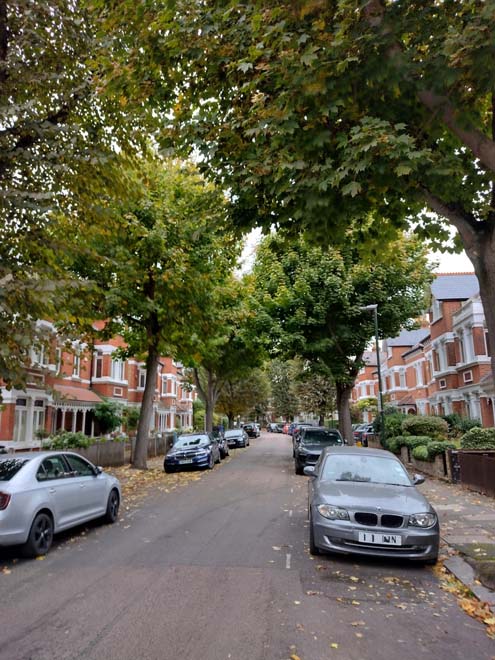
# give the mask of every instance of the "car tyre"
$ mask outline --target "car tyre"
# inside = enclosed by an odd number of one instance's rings
[[[209,461],[207,467],[207,469],[212,470],[214,467],[215,462],[214,461],[213,456],[214,455],[210,454]]]
[[[296,460],[295,463],[295,474],[299,475],[303,475],[304,474],[303,470],[303,466],[301,466]]]
[[[37,514],[32,523],[28,538],[26,542],[22,547],[22,552],[23,556],[32,558],[47,554],[52,544],[53,539],[54,527],[52,518],[48,513],[42,512]]]
[[[175,472],[175,469],[172,467],[165,465],[164,467],[164,471],[168,474]]]
[[[216,464],[220,464],[221,463],[221,459],[222,459],[220,452],[218,458],[215,462]]]
[[[315,545],[314,536],[314,531],[313,524],[311,519],[310,517],[309,532],[309,546],[310,554],[314,556],[317,556],[321,554],[321,552],[319,548]]]
[[[110,493],[108,498],[106,512],[104,518],[104,522],[111,524],[117,520],[119,511],[120,501],[119,495],[116,489],[112,489]]]

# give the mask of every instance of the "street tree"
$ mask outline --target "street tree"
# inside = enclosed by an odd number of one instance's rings
[[[91,324],[95,316],[105,320],[102,336],[122,335],[127,347],[119,351],[121,356],[133,356],[145,360],[146,379],[132,463],[135,468],[146,468],[147,444],[152,418],[159,358],[165,354],[178,358],[195,353],[200,342],[205,323],[214,323],[215,310],[212,305],[214,294],[234,265],[233,257],[235,242],[225,227],[226,205],[224,195],[211,184],[207,184],[192,164],[149,159],[140,163],[135,175],[135,188],[123,202],[115,205],[105,227],[98,225],[80,236],[74,258],[74,268],[79,275],[92,281],[97,288],[89,291],[84,317],[75,318],[76,325]],[[80,307],[85,301],[80,296],[76,302]]]
[[[269,363],[267,368],[271,391],[271,395],[270,402],[273,413],[276,417],[282,417],[284,420],[291,421],[300,410],[299,403],[296,391],[295,381],[299,370],[297,364],[293,361],[288,361],[278,358],[273,358]]]
[[[258,368],[248,371],[240,377],[231,377],[226,380],[217,400],[217,410],[227,416],[229,428],[232,428],[235,420],[240,416],[245,416],[249,414],[253,411],[264,413],[266,410],[270,387],[265,372]]]
[[[155,72],[150,96],[164,109],[172,112],[164,123],[163,140],[186,141],[202,154],[202,166],[229,186],[235,201],[233,219],[241,227],[262,226],[268,231],[272,225],[306,231],[324,241],[343,241],[350,226],[360,229],[363,218],[373,218],[362,237],[380,236],[383,242],[411,224],[435,246],[444,245],[450,224],[471,260],[478,280],[489,333],[492,369],[495,373],[495,66],[495,28],[493,1],[479,0],[364,0],[360,4],[352,0],[276,0],[268,3],[209,0],[199,3],[177,0],[160,9],[140,26],[134,17],[139,46],[162,72],[161,81]],[[130,1],[118,7],[128,21],[137,13]],[[125,87],[127,70],[121,77]]]
[[[352,441],[349,405],[351,391],[357,374],[363,363],[362,356],[374,333],[374,324],[371,315],[362,307],[377,303],[380,337],[395,336],[402,327],[410,326],[424,308],[426,286],[431,280],[426,251],[417,240],[406,237],[383,250],[380,260],[376,259],[373,263],[365,263],[349,250],[344,253],[334,248],[324,248],[309,244],[302,239],[287,242],[279,234],[266,237],[259,248],[254,269],[260,330],[268,337],[272,355],[283,358],[299,358],[330,373],[335,383],[340,430],[345,438]]]
[[[97,81],[97,61],[106,51],[106,40],[98,29],[100,12],[91,11],[89,2],[6,0],[0,3],[0,343],[0,377],[7,387],[25,388],[30,347],[49,346],[50,338],[39,332],[38,319],[57,320],[62,309],[58,294],[68,283],[68,274],[60,267],[59,259],[75,236],[51,230],[63,213],[77,214],[81,224],[98,215],[102,207],[101,200],[111,190],[119,194],[124,188],[120,174],[126,171],[120,165],[126,154],[137,150],[144,140],[142,132],[137,131],[137,115],[131,116],[115,95],[102,94]],[[76,284],[72,281],[70,285],[74,294]]]
[[[247,278],[240,279],[232,275],[230,280],[217,287],[210,302],[213,314],[211,322],[204,325],[194,351],[184,356],[184,362],[190,367],[193,381],[199,396],[205,405],[206,427],[208,431],[212,430],[214,410],[221,392],[228,382],[242,379],[262,362],[263,353],[260,338],[256,335],[252,311],[247,304],[252,291]]]
[[[323,363],[311,363],[307,361],[302,364],[302,368],[296,380],[296,391],[301,410],[307,413],[311,413],[317,416],[319,426],[324,426],[325,420],[327,416],[333,417],[336,407],[336,390],[331,371]]]

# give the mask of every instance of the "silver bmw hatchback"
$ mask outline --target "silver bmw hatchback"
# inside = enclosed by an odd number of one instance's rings
[[[412,481],[401,462],[390,452],[357,447],[329,447],[324,450],[316,466],[306,466],[303,473],[311,477],[309,485],[310,552],[315,555],[325,551],[340,553],[373,556],[401,558],[435,564],[438,556],[440,532],[437,514],[427,500],[414,486],[425,480],[418,474]]]
[[[101,518],[110,523],[115,522],[118,516],[121,494],[119,481],[74,452],[51,451],[0,455],[0,546],[21,545],[23,556],[34,557],[46,554],[51,546],[54,534],[96,518]]]

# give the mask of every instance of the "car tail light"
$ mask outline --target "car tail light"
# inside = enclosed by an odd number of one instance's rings
[[[0,510],[5,510],[8,505],[10,501],[11,497],[11,495],[7,493],[0,492]]]

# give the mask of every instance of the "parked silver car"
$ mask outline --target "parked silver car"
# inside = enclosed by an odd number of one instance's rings
[[[120,485],[118,480],[76,453],[50,451],[0,455],[0,546],[5,546],[21,544],[24,556],[34,557],[48,553],[54,534],[96,518],[102,517],[106,522],[113,523],[117,519],[121,497]]]
[[[310,550],[311,554],[318,554],[322,551],[420,560],[426,563],[436,563],[438,555],[440,531],[437,514],[424,496],[414,487],[425,479],[417,474],[413,481],[400,461],[391,452],[355,447],[328,447],[323,452],[316,466],[306,466],[303,473],[311,477],[309,488]]]

